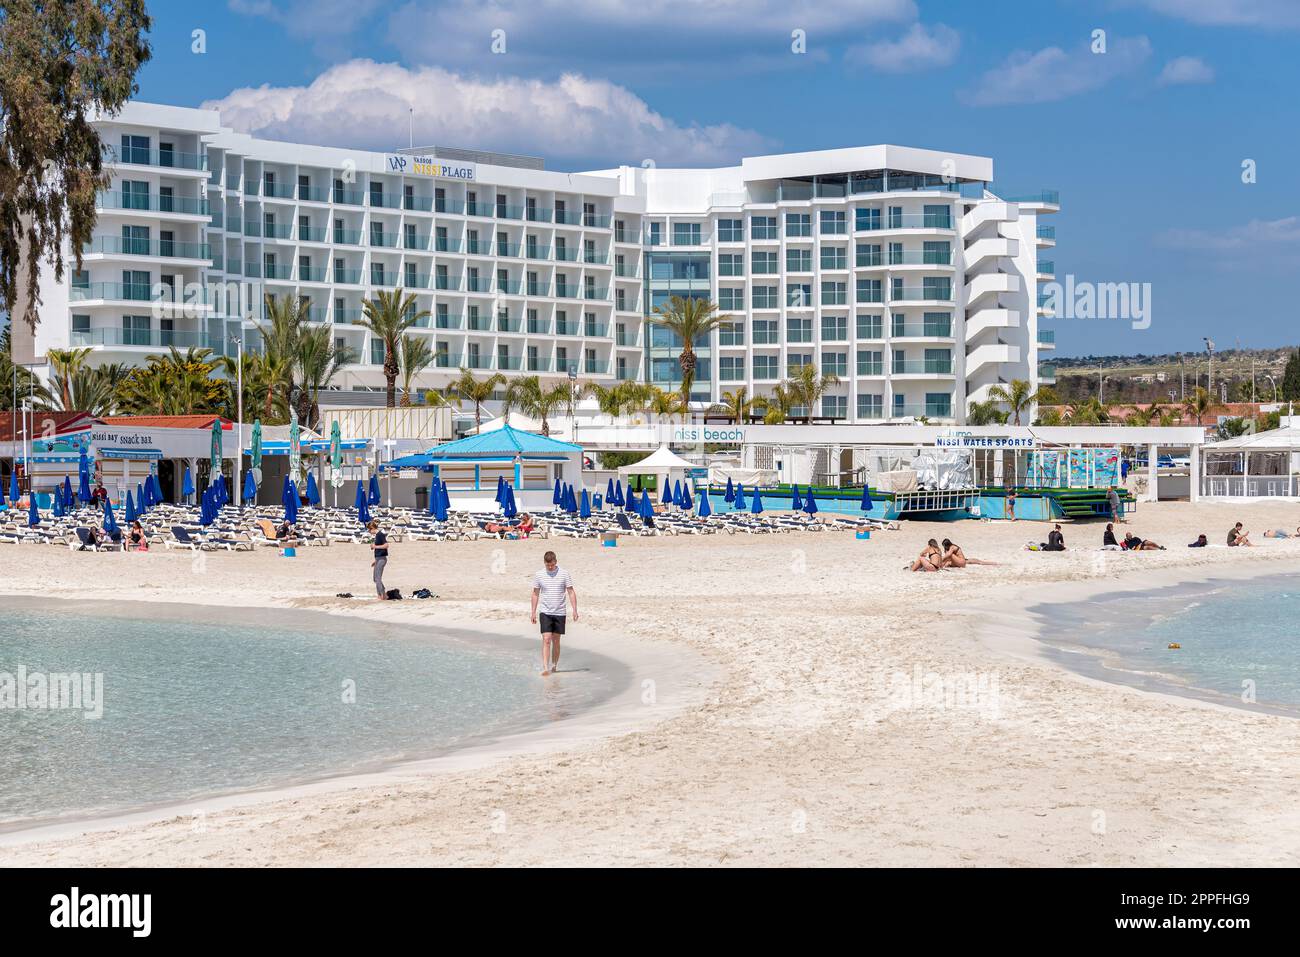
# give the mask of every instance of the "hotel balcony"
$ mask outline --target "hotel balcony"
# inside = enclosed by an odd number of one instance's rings
[[[907,404],[891,406],[889,419],[919,419],[923,417],[929,419],[949,419],[954,418],[951,405],[933,404]]]
[[[1052,294],[1040,293],[1037,298],[1037,305],[1038,313],[1040,317],[1050,318],[1056,316],[1056,307],[1055,298]]]
[[[1055,343],[1055,334],[1054,330],[1042,329],[1037,329],[1037,343],[1040,350],[1050,349],[1054,350],[1056,348]]]
[[[193,348],[208,348],[220,352],[222,347],[221,338],[209,336],[206,332],[194,331],[175,331],[151,329],[94,328],[87,330],[71,331],[70,345],[75,348],[86,347],[97,349],[142,349],[163,350],[173,347],[182,350]]]
[[[1048,226],[1040,225],[1036,227],[1036,245],[1041,248],[1056,246],[1055,226]]]
[[[1059,191],[1042,189],[1028,192],[1001,196],[1005,201],[1017,203],[1023,206],[1027,206],[1041,213],[1053,213],[1059,211]]]
[[[199,221],[212,217],[209,201],[205,198],[195,198],[149,193],[126,193],[116,190],[105,190],[96,194],[96,210],[101,212],[158,213],[160,218],[184,219],[193,216]],[[219,226],[219,221],[212,224]]]
[[[107,236],[94,238],[82,248],[83,257],[143,257],[185,261],[181,265],[207,266],[211,264],[211,244],[170,240],[152,240]]]
[[[890,373],[892,377],[915,376],[950,376],[955,375],[952,359],[894,360],[890,365]]]
[[[1049,282],[1055,280],[1055,271],[1054,262],[1048,261],[1038,261],[1036,268],[1038,282]]]
[[[115,166],[124,165],[165,169],[182,174],[197,173],[209,179],[208,158],[206,154],[188,153],[165,149],[161,150],[129,147],[111,146],[103,150],[102,157],[104,164]]]
[[[954,300],[951,288],[932,288],[921,286],[903,286],[891,288],[889,304],[893,306],[926,305],[938,303],[947,304],[952,304]]]
[[[895,323],[890,329],[890,339],[931,339],[948,340],[954,338],[951,322],[937,323],[933,322],[923,323]]]
[[[1050,385],[1056,383],[1056,367],[1052,364],[1044,364],[1040,363],[1038,367],[1038,379],[1040,384],[1045,385]]]
[[[869,220],[861,223],[854,221],[853,232],[859,234],[875,234],[902,231],[936,231],[948,233],[953,231],[953,220],[950,215],[937,213],[922,213],[920,214],[908,214],[886,215],[874,220]]]

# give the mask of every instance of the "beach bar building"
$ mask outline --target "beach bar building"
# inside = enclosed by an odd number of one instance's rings
[[[1199,477],[1200,493],[1203,497],[1217,499],[1300,498],[1300,417],[1284,417],[1281,428],[1206,444],[1202,458],[1202,469]]]
[[[425,502],[430,480],[446,481],[454,508],[486,512],[495,511],[498,479],[502,479],[514,489],[519,511],[550,509],[555,481],[582,488],[582,447],[505,425],[499,428],[433,447],[425,452],[400,457],[381,465],[380,470],[392,483],[390,493],[393,503],[414,502],[418,506]]]

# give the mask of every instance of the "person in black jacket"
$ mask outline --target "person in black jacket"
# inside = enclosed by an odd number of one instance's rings
[[[1058,522],[1050,533],[1049,531],[1047,542],[1042,545],[1041,550],[1046,551],[1062,551],[1066,550],[1060,524]]]

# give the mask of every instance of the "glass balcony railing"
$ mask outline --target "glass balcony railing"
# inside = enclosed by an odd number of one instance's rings
[[[1041,275],[1054,275],[1055,271],[1054,262],[1050,261],[1043,261],[1039,260],[1037,264],[1037,272]]]
[[[301,183],[297,188],[297,197],[299,201],[314,202],[324,202],[328,201],[329,195],[329,191],[322,187],[315,187]]]
[[[1037,342],[1040,344],[1055,344],[1055,334],[1054,330],[1040,329],[1037,332]]]
[[[465,250],[468,255],[480,255],[489,256],[494,254],[494,244],[491,240],[479,239],[468,239],[465,244]]]
[[[1000,194],[1005,201],[1012,202],[1050,205],[1059,206],[1059,192],[1055,190],[1048,190],[1044,189],[1022,193]]]
[[[466,367],[472,370],[486,370],[493,368],[493,357],[489,355],[474,354],[470,353],[467,357],[465,363]]]
[[[584,373],[590,375],[609,375],[611,366],[610,361],[592,360],[588,359],[584,361],[583,366]]]
[[[263,225],[263,234],[266,238],[287,240],[291,238],[293,229],[292,225],[286,224],[275,224],[267,223]]]
[[[543,335],[551,335],[551,321],[543,319],[529,319],[527,322],[527,332],[530,334]]]
[[[432,196],[426,196],[412,195],[403,197],[403,208],[407,210],[427,212],[432,212],[434,201]]]
[[[246,278],[261,278],[262,274],[262,268],[260,263],[245,262],[243,274]]]
[[[488,293],[492,291],[493,287],[493,280],[489,277],[482,277],[468,276],[465,282],[466,291],[473,293]]]
[[[401,208],[401,199],[398,195],[379,193],[371,190],[368,194],[369,206],[376,208],[381,208],[394,209]]]
[[[1040,380],[1054,380],[1056,377],[1056,367],[1052,364],[1040,364],[1038,367],[1038,375]]]
[[[103,153],[103,162],[113,164],[123,164],[208,171],[208,157],[204,154],[181,152],[168,149],[156,150],[141,148],[116,146],[106,148]]]
[[[361,230],[336,229],[332,230],[333,243],[336,245],[352,245],[356,246],[361,244]]]
[[[581,212],[570,210],[555,210],[554,215],[554,223],[562,225],[580,225],[583,217]]]
[[[366,195],[361,190],[350,190],[336,187],[332,191],[332,200],[334,204],[349,205],[362,205]]]
[[[894,405],[891,409],[891,418],[899,419],[904,418],[922,418],[935,419],[952,418],[951,404],[928,403],[926,404],[910,404]]]
[[[557,320],[555,332],[556,336],[578,336],[578,327],[577,321],[561,321]]]
[[[496,331],[506,333],[515,333],[520,332],[522,328],[523,320],[517,316],[498,316],[496,320]]]
[[[584,288],[584,298],[588,300],[608,300],[609,296],[609,291],[608,287],[595,287],[589,286]]]
[[[584,323],[583,332],[584,336],[590,338],[603,338],[608,336],[609,329],[608,325],[595,323]]]
[[[242,234],[243,228],[243,221],[239,218],[231,218],[227,221],[226,228],[226,232],[233,234]]]
[[[589,228],[609,228],[611,217],[604,215],[588,214],[584,214],[583,225]]]
[[[435,199],[435,211],[441,213],[445,213],[457,215],[463,215],[466,211],[466,202],[456,199]]]
[[[856,375],[860,377],[869,376],[883,376],[883,361],[873,361],[859,360],[856,365]]]
[[[436,275],[434,289],[448,291],[465,291],[465,282],[463,278],[459,277],[453,277],[442,275]]]
[[[524,212],[524,207],[519,205],[505,204],[495,204],[495,214],[497,219],[516,220],[522,219]]]
[[[395,273],[381,272],[376,272],[372,270],[370,274],[369,285],[373,287],[388,288],[395,288],[398,283],[398,277]]]
[[[952,251],[945,252],[937,251],[917,251],[909,250],[895,251],[891,250],[886,255],[886,262],[890,265],[933,265],[946,266],[952,264]]]
[[[855,232],[870,232],[897,229],[952,229],[952,217],[946,214],[899,214],[855,222]]]
[[[214,345],[214,339],[204,332],[179,330],[105,328],[93,328],[88,330],[72,330],[71,335],[71,346],[78,347],[114,346],[157,348],[164,349],[173,346],[179,349],[198,348],[208,348],[220,351],[219,337]]]
[[[1037,304],[1040,309],[1054,311],[1055,307],[1055,303],[1054,296],[1049,293],[1040,293],[1037,297]]]
[[[950,375],[953,371],[952,359],[894,360],[891,367],[891,373],[895,375],[926,374]]]
[[[465,318],[464,314],[439,313],[434,316],[434,328],[441,329],[460,329],[464,328],[465,322]]]
[[[952,338],[952,329],[950,323],[901,323],[893,326],[891,332],[892,338]]]
[[[336,309],[333,311],[332,320],[335,324],[358,324],[364,316],[363,309]]]
[[[96,208],[106,210],[130,210],[151,211],[184,215],[210,215],[209,201],[205,198],[180,197],[172,195],[135,192],[124,192],[116,190],[106,190],[98,193],[96,199]]]
[[[615,263],[614,272],[617,277],[624,278],[639,278],[639,271],[635,265],[625,263]]]
[[[578,288],[567,284],[557,283],[555,287],[554,294],[555,298],[564,298],[566,299],[577,298],[578,294]]]
[[[211,261],[211,248],[209,243],[187,242],[171,240],[154,240],[107,236],[94,238],[83,247],[83,255],[99,254],[106,255],[122,255],[205,260]]]
[[[297,188],[291,185],[285,184],[279,184],[271,182],[264,182],[262,194],[265,197],[287,199],[294,199],[297,192]]]
[[[70,301],[105,300],[115,301],[148,302],[153,300],[151,284],[106,282],[96,282],[70,286]]]
[[[575,247],[556,246],[554,249],[554,257],[556,261],[574,262],[578,260],[581,251]]]
[[[472,312],[467,315],[466,328],[470,331],[491,331],[493,327],[493,320],[491,316],[486,314]]]
[[[500,370],[518,370],[521,368],[523,356],[514,355],[498,355],[496,358],[496,368]]]
[[[215,228],[222,228],[224,224],[224,213],[219,209],[212,212],[210,216],[210,227]]]
[[[321,283],[326,282],[327,272],[325,268],[300,265],[298,271],[298,277],[300,281]]]
[[[1046,240],[1055,240],[1055,226],[1048,226],[1040,225],[1036,227],[1036,238]]]
[[[485,217],[490,218],[493,214],[493,204],[485,202],[471,201],[467,201],[464,205],[464,213],[468,216]]]
[[[371,230],[368,235],[369,245],[373,247],[387,247],[391,248],[396,246],[398,237],[396,233]]]
[[[529,259],[540,260],[546,260],[550,258],[551,252],[551,246],[525,246],[525,257]]]
[[[526,210],[526,220],[534,222],[552,222],[553,211],[551,208],[533,207]]]
[[[255,220],[250,219],[244,221],[244,227],[243,231],[245,235],[255,237],[261,236],[262,232],[262,224]]]
[[[213,269],[224,270],[224,258],[222,254],[218,252],[214,252],[211,261],[211,265]]]
[[[464,365],[462,354],[451,354],[443,352],[439,352],[435,354],[435,360],[434,364],[436,368],[445,369],[458,369]]]
[[[528,372],[547,372],[554,371],[554,361],[551,357],[531,356],[526,359],[525,367]]]
[[[521,250],[521,245],[519,244],[497,241],[495,244],[495,254],[499,257],[519,257]]]
[[[343,269],[335,268],[332,273],[334,283],[348,285],[356,285],[360,284],[361,278],[361,269]]]
[[[606,249],[597,249],[595,250],[584,250],[583,257],[583,261],[588,264],[607,265],[609,262],[609,251]]]
[[[891,287],[891,302],[908,301],[951,302],[953,298],[951,288],[919,286],[904,286]]]
[[[402,284],[405,289],[423,290],[430,288],[431,273],[421,272],[405,272],[402,277]]]
[[[498,291],[504,294],[513,295],[519,295],[523,293],[524,289],[524,283],[520,280],[498,280],[496,284]]]
[[[327,232],[324,228],[310,227],[299,227],[298,236],[300,242],[305,242],[322,243],[326,242]]]
[[[435,240],[435,251],[439,252],[464,253],[464,242],[459,239],[455,239],[444,237],[437,237]]]
[[[230,259],[226,265],[226,271],[231,274],[236,275],[242,275],[243,267],[242,261],[237,259]]]

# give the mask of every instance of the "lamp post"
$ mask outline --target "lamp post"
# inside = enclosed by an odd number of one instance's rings
[[[237,507],[242,507],[242,492],[241,473],[243,449],[242,430],[242,367],[243,341],[241,336],[232,335],[227,338],[237,347],[237,385],[236,400],[237,422],[237,446],[234,464],[235,503]]]
[[[1280,401],[1279,389],[1275,380],[1271,374],[1265,373],[1265,377],[1269,380],[1273,387],[1274,393],[1274,401],[1275,403]]]
[[[570,437],[573,444],[577,445],[576,404],[577,376],[576,367],[571,365],[568,370],[568,376],[570,387],[570,409],[569,407],[571,432]]]
[[[1214,392],[1213,369],[1214,342],[1207,337],[1203,337],[1208,355],[1208,360],[1207,391],[1212,397]]]

